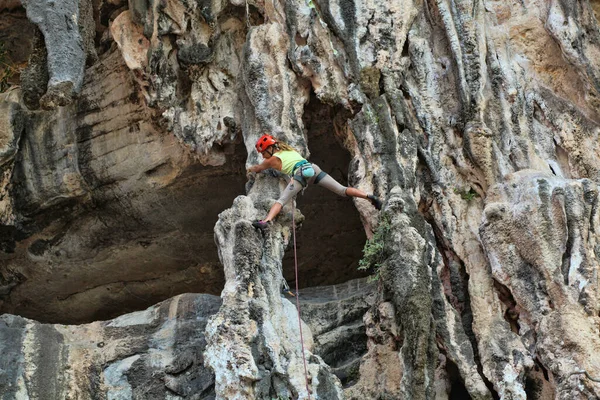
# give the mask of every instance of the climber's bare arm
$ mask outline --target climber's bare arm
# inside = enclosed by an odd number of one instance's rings
[[[252,166],[247,170],[250,172],[254,172],[256,173],[261,172],[269,168],[273,168],[279,170],[281,170],[282,166],[282,164],[281,160],[277,157],[273,156],[269,158],[264,160],[261,164]]]

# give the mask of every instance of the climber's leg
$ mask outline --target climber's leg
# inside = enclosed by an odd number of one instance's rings
[[[345,197],[347,196],[367,199],[379,210],[381,209],[382,203],[376,196],[367,194],[359,189],[343,186],[329,175],[325,173],[317,166],[313,163],[313,167],[315,170],[315,177],[310,179],[308,183],[315,183],[326,188],[339,195]]]

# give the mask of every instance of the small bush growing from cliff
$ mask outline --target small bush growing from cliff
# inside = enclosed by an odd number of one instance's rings
[[[370,280],[379,280],[379,269],[387,256],[385,249],[385,243],[384,245],[385,237],[391,232],[391,222],[389,216],[383,214],[378,227],[371,238],[367,240],[363,249],[363,257],[359,262],[358,270],[366,270],[373,268],[375,272],[374,276]]]
[[[469,190],[467,191],[456,188],[454,190],[455,193],[460,195],[463,200],[470,201],[474,199],[475,198],[479,197],[479,195],[473,188],[469,188]]]

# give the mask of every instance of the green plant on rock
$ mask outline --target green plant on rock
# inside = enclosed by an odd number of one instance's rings
[[[368,122],[373,125],[377,125],[379,123],[379,119],[377,114],[371,109],[370,108],[366,108],[364,112],[365,117],[367,121]]]
[[[367,240],[363,249],[363,256],[359,263],[358,269],[363,270],[374,269],[374,274],[369,279],[369,281],[378,280],[379,278],[379,269],[387,257],[387,254],[385,244],[385,239],[389,234],[391,230],[391,222],[390,217],[385,214],[383,214],[380,220],[379,225],[371,238]]]
[[[473,188],[469,188],[469,190],[463,190],[456,188],[455,187],[454,192],[454,193],[459,194],[463,200],[470,201],[474,199],[475,198],[479,197],[479,195]]]

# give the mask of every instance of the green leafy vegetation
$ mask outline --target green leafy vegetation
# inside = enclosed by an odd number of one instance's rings
[[[391,224],[390,217],[383,213],[379,225],[371,238],[367,240],[363,249],[363,257],[359,262],[358,270],[363,270],[374,269],[374,273],[368,281],[379,280],[379,269],[387,257],[387,254],[385,246],[385,238],[391,233]]]
[[[364,113],[366,119],[369,123],[373,125],[377,125],[379,123],[379,119],[377,114],[373,112],[374,111],[369,108],[365,108]]]
[[[479,197],[479,195],[473,188],[469,188],[469,190],[467,191],[456,188],[455,187],[454,192],[454,193],[459,194],[463,200],[470,201],[474,199],[475,198]]]

